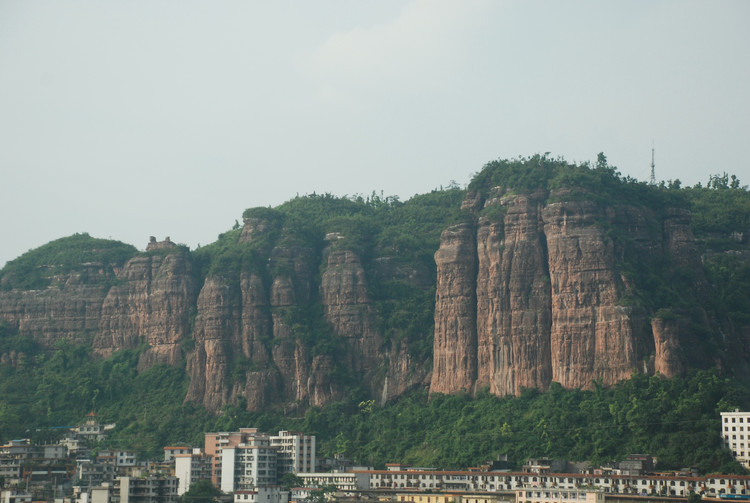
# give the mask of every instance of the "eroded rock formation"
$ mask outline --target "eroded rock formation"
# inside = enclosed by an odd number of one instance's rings
[[[524,387],[546,389],[553,380],[569,388],[588,388],[595,380],[609,386],[644,368],[644,361],[651,358],[658,373],[669,376],[679,375],[685,370],[677,325],[654,319],[650,324],[646,311],[633,301],[635,278],[623,264],[636,264],[645,268],[669,262],[671,267],[692,266],[699,260],[689,228],[689,212],[668,212],[662,221],[644,207],[603,204],[584,194],[561,191],[557,193],[507,194],[498,186],[484,199],[474,192],[468,195],[463,206],[477,214],[475,224],[463,224],[444,231],[435,259],[438,266],[438,289],[435,316],[434,368],[430,391],[448,393],[487,387],[496,395],[519,394]]]

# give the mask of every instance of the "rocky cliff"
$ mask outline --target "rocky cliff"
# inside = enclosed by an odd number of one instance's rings
[[[569,388],[588,388],[596,381],[609,386],[637,371],[652,371],[670,377],[686,371],[685,358],[682,347],[689,338],[689,328],[677,319],[654,317],[645,306],[633,300],[640,294],[639,274],[629,274],[632,264],[646,272],[667,263],[667,269],[696,268],[696,294],[704,288],[699,258],[689,223],[689,212],[670,209],[661,216],[642,206],[597,201],[591,194],[567,190],[521,194],[495,186],[485,196],[470,192],[464,204],[475,216],[473,223],[455,226],[444,231],[435,258],[438,270],[438,290],[435,314],[434,368],[431,384],[432,392],[470,391],[486,386],[496,395],[519,394],[523,388],[547,388],[553,380]]]
[[[161,363],[184,368],[189,382],[185,399],[217,412],[230,403],[253,411],[275,406],[287,411],[325,404],[350,396],[368,396],[385,403],[416,387],[429,387],[432,393],[472,393],[485,388],[500,396],[518,394],[525,388],[547,389],[553,381],[569,388],[586,388],[597,382],[609,386],[637,371],[676,377],[694,367],[746,370],[750,351],[750,324],[743,313],[743,270],[750,276],[750,253],[745,240],[709,258],[715,269],[706,268],[705,240],[699,247],[691,227],[691,213],[672,192],[619,179],[605,163],[593,169],[537,157],[527,161],[490,164],[476,176],[469,190],[435,191],[403,203],[389,199],[335,198],[329,195],[297,198],[277,209],[254,208],[245,212],[244,225],[221,235],[216,243],[196,250],[152,238],[145,253],[119,243],[78,236],[52,242],[0,271],[0,323],[51,352],[60,341],[90,346],[94,355],[105,358],[122,349],[138,351],[140,371]],[[0,365],[16,366],[25,361],[18,348],[0,345]],[[710,301],[717,292],[728,310]],[[716,289],[717,280],[731,286]]]

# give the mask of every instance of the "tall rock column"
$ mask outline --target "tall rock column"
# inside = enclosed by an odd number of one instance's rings
[[[547,269],[546,249],[540,214],[540,204],[536,197],[523,195],[507,197],[490,203],[501,207],[499,222],[482,217],[477,235],[478,264],[477,305],[478,387],[489,384],[491,393],[501,396],[520,393],[523,387],[543,389],[548,387],[551,377],[550,346],[550,281]]]
[[[374,325],[372,305],[367,290],[367,283],[364,270],[357,255],[350,250],[336,249],[328,252],[327,267],[321,278],[321,300],[326,318],[331,324],[335,332],[346,337],[350,352],[350,364],[352,369],[359,374],[370,377],[377,365],[377,353],[382,341]]]
[[[198,297],[194,335],[196,348],[189,364],[190,382],[186,400],[202,403],[208,410],[218,410],[228,401],[230,392],[229,371],[233,355],[230,341],[238,338],[240,313],[240,292],[238,283],[228,281],[219,276],[208,276]]]
[[[475,226],[471,224],[459,224],[442,231],[440,247],[435,255],[437,270],[433,370],[430,392],[443,393],[451,393],[462,391],[473,392],[477,376],[476,290],[477,264]]]
[[[617,305],[623,284],[614,267],[613,241],[607,237],[601,222],[607,221],[602,208],[593,201],[552,202],[543,211],[544,226],[548,247],[552,315],[551,338],[552,379],[567,388],[588,388],[593,379],[601,379],[604,385],[610,385],[629,376],[638,364],[635,340],[629,308]]]

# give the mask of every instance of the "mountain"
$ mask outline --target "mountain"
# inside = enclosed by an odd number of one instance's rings
[[[122,243],[76,235],[54,241],[8,263],[0,273],[0,313],[5,341],[0,345],[0,367],[34,366],[30,346],[49,355],[65,344],[79,346],[104,360],[124,350],[136,351],[139,372],[165,365],[182,370],[189,379],[183,400],[216,412],[230,404],[250,410],[301,410],[337,401],[355,392],[384,403],[418,387],[434,393],[474,393],[485,388],[499,396],[520,394],[524,388],[548,389],[554,381],[569,389],[611,385],[636,373],[678,376],[693,368],[714,368],[738,378],[747,378],[750,346],[750,194],[733,178],[712,176],[707,187],[680,188],[679,180],[656,186],[621,177],[601,154],[596,166],[576,165],[543,156],[488,163],[464,191],[454,186],[400,201],[394,197],[338,198],[328,194],[297,197],[275,208],[246,209],[242,224],[220,235],[216,242],[196,250],[153,238],[144,253]]]

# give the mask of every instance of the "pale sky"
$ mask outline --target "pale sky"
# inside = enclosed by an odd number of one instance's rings
[[[0,265],[54,239],[80,232],[123,241],[144,249],[150,235],[195,247],[213,242],[252,206],[276,206],[298,195],[329,192],[338,196],[379,193],[407,198],[455,182],[463,185],[490,160],[546,153],[572,161],[593,160],[601,150],[622,173],[643,180],[649,179],[652,142],[656,151],[656,178],[692,185],[724,170],[750,184],[750,167],[745,154],[750,141],[750,1],[630,0],[613,1],[365,0],[273,1],[221,0],[0,0]]]

